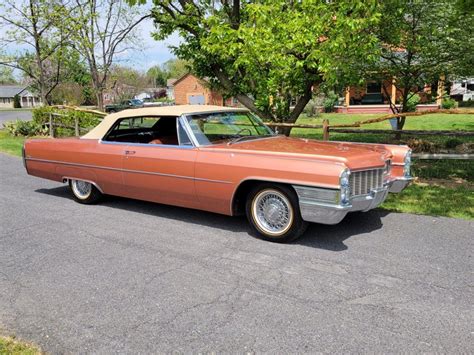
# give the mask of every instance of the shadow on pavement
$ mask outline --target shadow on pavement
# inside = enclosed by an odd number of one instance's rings
[[[98,205],[159,217],[163,217],[194,224],[217,228],[234,232],[244,232],[250,234],[250,229],[244,216],[233,217],[197,210],[160,204],[144,201],[136,200],[113,196],[105,196],[103,201]],[[336,225],[310,224],[307,230],[301,238],[298,239],[293,243],[305,246],[333,251],[339,251],[346,250],[347,246],[343,243],[348,238],[378,230],[383,226],[381,218],[389,213],[383,210],[373,210],[368,212],[357,212],[348,214],[344,220]],[[45,188],[35,190],[36,192],[48,195],[70,199],[72,204],[73,200],[67,187],[63,186],[46,190]]]

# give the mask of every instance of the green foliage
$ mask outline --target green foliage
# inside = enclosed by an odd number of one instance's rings
[[[0,83],[1,85],[10,84],[16,84],[16,80],[13,74],[13,68],[11,68],[3,65],[1,66],[0,67]]]
[[[328,113],[333,112],[336,105],[338,101],[338,96],[332,91],[331,91],[327,93],[323,103],[324,109],[325,112]]]
[[[458,107],[474,107],[474,100],[470,100],[466,101],[462,101],[458,103]]]
[[[33,122],[41,126],[49,122],[49,118],[51,113],[59,114],[59,116],[54,116],[54,122],[69,126],[73,129],[74,128],[76,117],[79,122],[79,126],[83,128],[91,128],[96,126],[100,122],[99,118],[95,115],[86,112],[80,111],[59,109],[47,106],[36,108],[32,111],[33,118]]]
[[[412,94],[414,95],[410,95],[410,96],[406,102],[404,112],[412,112],[416,111],[416,106],[419,104],[420,100],[420,96],[417,94]]]
[[[474,66],[474,37],[471,30],[474,19],[474,12],[467,12],[462,6],[458,6],[458,1],[444,0],[437,1],[425,0],[416,0],[412,1],[381,1],[382,17],[379,26],[375,28],[382,60],[378,61],[376,66],[366,66],[366,77],[382,80],[393,77],[397,78],[395,84],[401,95],[402,112],[410,111],[408,99],[413,88],[423,88],[426,83],[436,83],[442,76],[455,75],[470,75]]]
[[[22,107],[21,104],[20,96],[17,93],[14,97],[13,106],[13,108],[20,108]]]
[[[449,109],[456,108],[457,106],[457,102],[455,100],[448,97],[443,99],[441,104],[441,108],[445,109]]]
[[[460,139],[454,138],[450,138],[452,139],[448,139],[445,143],[445,147],[448,149],[453,149],[457,147],[459,145],[463,144],[463,140],[462,142]]]
[[[304,110],[304,114],[308,117],[314,117],[318,116],[319,112],[318,111],[318,107],[317,103],[315,99],[311,99],[307,104]]]
[[[4,122],[4,127],[11,135],[16,136],[32,136],[46,134],[47,130],[39,123],[32,121],[28,121],[18,120],[16,121]]]
[[[201,78],[208,78],[211,85],[228,96],[234,96],[242,103],[265,119],[294,122],[311,98],[311,88],[324,81],[333,84],[357,80],[360,63],[370,63],[376,60],[376,39],[371,30],[380,20],[379,4],[376,0],[362,1],[308,1],[265,0],[259,1],[224,2],[217,5],[211,1],[155,2],[152,14],[159,27],[154,37],[159,41],[177,32],[184,40],[173,50],[178,57],[192,62],[194,72]],[[290,112],[290,106],[296,101],[295,111]]]

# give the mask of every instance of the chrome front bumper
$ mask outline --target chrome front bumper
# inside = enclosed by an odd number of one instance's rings
[[[360,211],[367,211],[375,208],[384,202],[389,192],[397,193],[404,189],[412,179],[411,177],[397,179],[386,182],[382,188],[372,190],[369,194],[352,197],[347,205],[332,203],[318,199],[323,189],[303,186],[293,186],[298,194],[300,211],[303,219],[308,222],[327,224],[338,224],[349,212]],[[334,192],[337,194],[337,190],[331,190]],[[315,191],[314,195],[310,191]]]

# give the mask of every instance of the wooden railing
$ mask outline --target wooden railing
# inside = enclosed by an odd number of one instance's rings
[[[474,110],[469,109],[467,110],[452,109],[448,110],[444,109],[426,111],[402,113],[385,115],[377,118],[369,119],[346,124],[335,124],[331,125],[328,119],[324,119],[322,124],[303,124],[281,123],[267,123],[267,125],[274,127],[287,127],[298,128],[321,129],[323,130],[323,140],[329,140],[330,132],[345,133],[387,134],[418,135],[433,135],[456,136],[474,136],[474,131],[458,130],[388,130],[366,129],[349,129],[352,128],[357,128],[368,124],[377,123],[400,117],[417,117],[432,114],[442,113],[447,114],[474,114]]]

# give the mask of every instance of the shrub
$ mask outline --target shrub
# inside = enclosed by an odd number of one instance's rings
[[[456,138],[450,138],[452,139],[448,139],[445,143],[445,147],[448,149],[453,149],[457,147],[457,146],[462,144],[464,142]]]
[[[455,100],[448,97],[449,98],[445,98],[442,100],[441,107],[443,109],[451,109],[456,107],[457,106],[457,102]]]
[[[22,107],[21,104],[20,96],[17,93],[14,97],[13,106],[13,108],[20,108]]]
[[[439,151],[439,146],[432,142],[427,141],[419,139],[411,139],[407,141],[407,145],[411,148],[414,153],[435,153]]]
[[[474,107],[474,100],[469,99],[468,101],[462,101],[458,103],[458,107]]]
[[[307,117],[317,117],[319,113],[318,106],[315,99],[311,99],[307,104],[305,107],[304,112]]]
[[[34,109],[32,114],[34,122],[42,126],[49,122],[49,114],[54,113],[61,115],[59,116],[54,116],[54,122],[69,126],[74,130],[75,121],[76,117],[79,121],[79,126],[83,128],[91,128],[96,126],[100,121],[98,117],[92,114],[80,111],[71,110],[57,109],[53,107],[48,106],[45,106]]]
[[[39,124],[33,121],[26,121],[19,120],[15,121],[12,121],[4,123],[5,128],[11,135],[16,136],[28,136],[43,135],[47,133],[47,129],[44,128]]]
[[[336,105],[338,101],[338,97],[334,92],[330,92],[326,94],[326,98],[324,99],[323,104],[324,110],[326,113],[333,112],[334,108]]]
[[[408,100],[406,104],[406,112],[412,112],[416,111],[416,106],[419,104],[420,100],[420,96],[417,94],[413,94]]]

